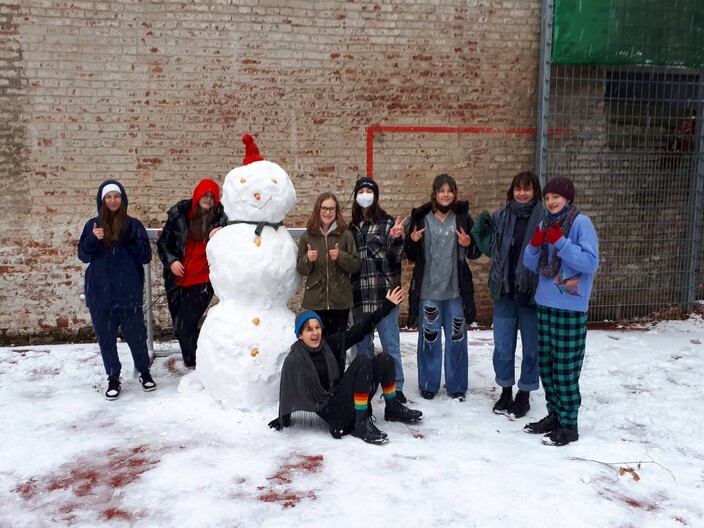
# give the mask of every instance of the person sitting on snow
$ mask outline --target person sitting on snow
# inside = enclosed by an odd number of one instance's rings
[[[372,358],[365,356],[357,356],[344,372],[340,372],[336,358],[371,332],[376,324],[393,310],[403,299],[404,291],[398,286],[393,291],[389,290],[382,305],[367,318],[344,332],[322,338],[321,318],[314,311],[305,311],[296,316],[295,333],[298,339],[291,347],[282,367],[280,386],[279,417],[270,422],[269,426],[279,431],[291,425],[291,413],[295,411],[313,411],[329,425],[331,434],[335,439],[350,434],[372,444],[382,444],[388,441],[387,434],[379,430],[373,423],[369,403],[380,383],[386,405],[384,415],[386,421],[396,421],[409,424],[422,420],[422,412],[406,408],[396,397],[396,377],[394,361],[390,355],[382,353]]]

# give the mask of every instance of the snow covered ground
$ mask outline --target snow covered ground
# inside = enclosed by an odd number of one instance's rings
[[[529,416],[516,422],[490,412],[498,392],[493,380],[491,331],[470,332],[470,392],[465,403],[449,400],[444,393],[431,402],[420,399],[416,386],[415,333],[402,334],[408,396],[426,417],[417,427],[383,422],[383,402],[375,405],[378,426],[389,433],[391,442],[383,446],[368,445],[353,437],[335,441],[322,426],[295,427],[278,434],[265,425],[277,414],[274,406],[252,413],[224,409],[199,390],[195,374],[186,374],[178,356],[157,357],[152,372],[159,386],[155,393],[144,393],[132,375],[132,364],[127,347],[122,343],[123,393],[117,402],[103,399],[104,377],[97,344],[0,347],[0,527],[301,527],[322,524],[339,527],[379,526],[428,527],[683,527],[704,526],[704,413],[702,409],[704,358],[704,322],[699,315],[686,321],[669,321],[642,329],[590,330],[582,381],[583,405],[580,415],[580,441],[561,448],[542,446],[540,437],[522,432],[524,423],[542,418],[546,411],[541,390],[532,396]]]

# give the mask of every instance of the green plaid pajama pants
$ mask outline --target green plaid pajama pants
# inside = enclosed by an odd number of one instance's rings
[[[560,424],[564,426],[576,426],[581,399],[579,380],[585,353],[587,326],[587,313],[558,309],[537,305],[539,351],[539,370],[549,413],[556,412],[559,416]]]

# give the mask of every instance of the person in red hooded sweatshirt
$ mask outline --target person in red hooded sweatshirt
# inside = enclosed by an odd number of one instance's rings
[[[165,285],[169,310],[173,324],[174,333],[179,342],[185,366],[192,370],[196,365],[196,350],[199,332],[198,325],[213,296],[213,289],[209,277],[209,266],[206,253],[206,243],[216,232],[227,224],[227,218],[220,200],[220,189],[217,183],[209,179],[202,179],[196,187],[191,199],[181,200],[168,211],[168,217],[157,242],[158,255],[163,264]]]

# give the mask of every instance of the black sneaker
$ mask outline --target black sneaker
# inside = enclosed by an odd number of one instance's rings
[[[558,413],[552,412],[538,422],[529,423],[524,426],[524,431],[531,434],[542,434],[544,435],[552,433],[559,425]]]
[[[142,385],[144,392],[150,392],[156,390],[156,385],[148,371],[139,376],[139,380]]]
[[[530,392],[519,390],[513,402],[509,405],[508,412],[510,414],[515,418],[520,418],[526,415],[530,408],[530,401],[529,403]]]
[[[494,414],[507,414],[512,403],[513,402],[512,387],[503,387],[501,395],[498,401],[494,404],[493,409]]]
[[[422,412],[417,410],[412,410],[403,405],[397,397],[387,401],[383,418],[387,421],[399,422],[409,424],[419,422],[422,418]]]
[[[421,390],[420,392],[421,396],[425,399],[430,400],[434,399],[436,393],[428,391]]]
[[[403,404],[407,403],[408,401],[402,390],[397,390],[396,393],[396,400]]]
[[[365,414],[363,418],[357,418],[353,429],[351,432],[352,436],[359,438],[368,443],[375,444],[383,444],[388,442],[387,434],[379,430],[373,423],[369,416]]]
[[[466,393],[462,392],[459,392],[455,393],[449,393],[450,398],[455,399],[456,399],[460,402],[464,402],[466,399]]]
[[[112,401],[118,399],[121,389],[121,384],[119,378],[109,377],[108,380],[108,387],[105,393],[105,398]]]
[[[577,441],[579,437],[577,426],[570,426],[572,427],[558,425],[553,431],[542,440],[543,444],[555,446],[563,446],[569,443]]]

